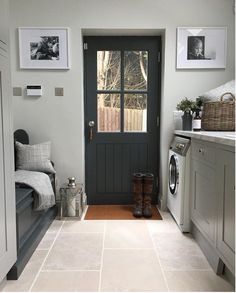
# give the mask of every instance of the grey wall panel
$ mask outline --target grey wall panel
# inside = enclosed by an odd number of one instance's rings
[[[1,79],[2,81],[2,74],[0,70],[0,233],[1,237],[0,246],[0,261],[2,257],[3,258],[6,252],[7,248],[7,244],[6,239],[7,241],[6,220],[6,201],[5,194],[6,196],[5,187],[6,189],[5,182],[4,161],[4,151],[3,147],[4,143],[3,134],[4,131],[3,126],[3,115],[2,98],[3,100],[2,91],[2,84]]]
[[[8,4],[9,6],[8,0],[0,0],[0,282],[6,275],[16,260],[16,217],[14,181],[13,144],[12,110],[11,80],[9,55],[8,26],[9,13]]]

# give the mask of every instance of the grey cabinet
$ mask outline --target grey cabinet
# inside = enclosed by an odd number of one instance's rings
[[[0,40],[1,40],[0,42],[2,42],[6,44],[8,41],[8,21],[7,21],[9,17],[9,5],[8,0],[0,0]]]
[[[191,174],[191,191],[192,195],[191,199],[192,205],[191,212],[191,216],[192,220],[202,233],[204,233],[212,244],[215,244],[216,240],[216,221],[217,215],[216,188],[215,184],[216,180],[215,163],[214,157],[215,153],[214,149],[205,144],[198,143],[193,141],[192,146]]]
[[[10,67],[9,52],[7,24],[8,16],[8,0],[0,0],[0,283],[16,260],[16,230],[15,207],[15,197],[14,182],[13,145],[13,136],[11,110],[11,95],[10,72]]]
[[[220,270],[220,259],[227,266],[230,271],[234,273],[235,245],[235,157],[234,147],[225,146],[215,143],[210,143],[194,139],[192,140],[191,167],[191,219],[193,223],[197,228],[206,241],[204,245],[200,245],[211,263],[219,263],[215,267],[215,271]]]
[[[235,262],[235,153],[229,151],[221,150],[220,149],[217,161],[218,168],[217,169],[217,189],[219,198],[218,205],[218,214],[217,237],[217,248],[222,257],[223,262],[234,272]]]

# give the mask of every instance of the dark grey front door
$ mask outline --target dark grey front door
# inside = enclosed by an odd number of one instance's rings
[[[86,190],[89,204],[127,204],[132,202],[132,173],[137,172],[150,172],[155,174],[155,180],[154,199],[157,200],[157,188],[159,165],[159,147],[160,95],[160,55],[161,41],[160,37],[86,37],[84,41],[85,45],[84,55],[85,77],[85,126],[86,148]]]

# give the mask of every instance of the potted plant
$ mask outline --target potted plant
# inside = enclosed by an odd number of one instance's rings
[[[183,125],[183,130],[192,130],[192,114],[196,106],[196,102],[185,97],[185,98],[180,101],[177,105],[177,110],[180,110],[184,112],[184,113],[182,117]]]
[[[199,113],[201,110],[203,103],[202,99],[199,97],[200,98],[196,98],[196,102],[193,102],[192,109],[193,114],[195,112],[198,116],[199,114]]]

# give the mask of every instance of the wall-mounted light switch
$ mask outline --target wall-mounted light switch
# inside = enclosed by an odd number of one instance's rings
[[[55,96],[64,96],[64,88],[62,88],[56,87],[55,90]]]
[[[22,96],[22,88],[20,87],[13,87],[13,96]]]

